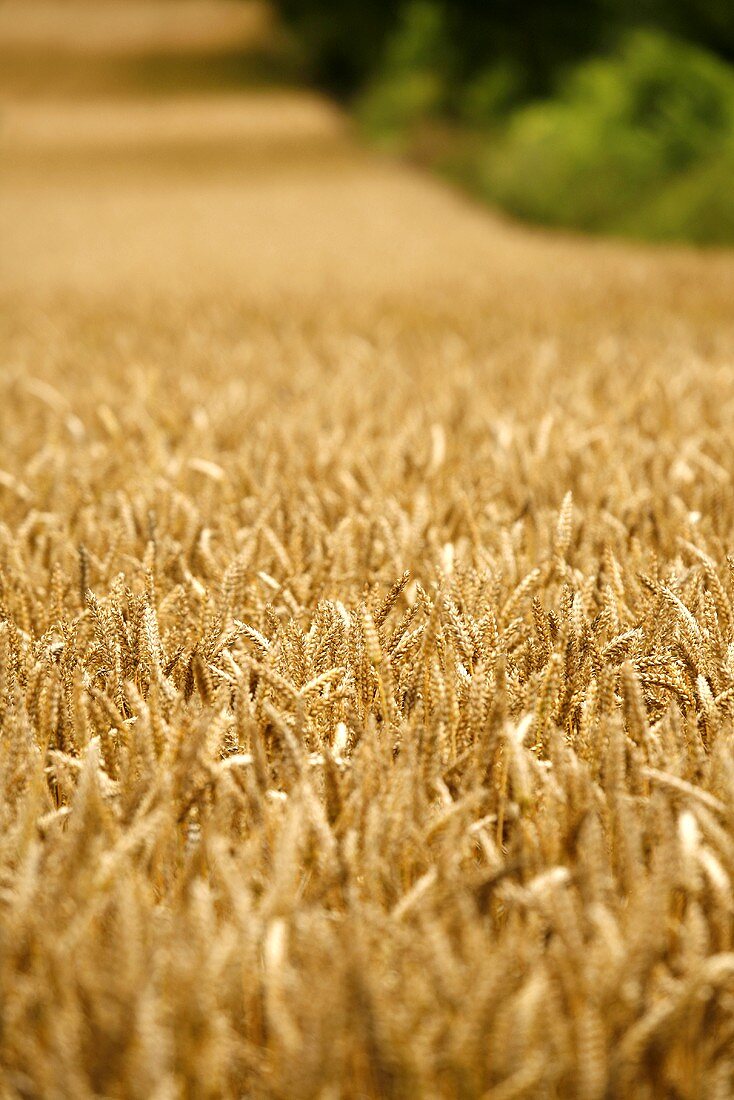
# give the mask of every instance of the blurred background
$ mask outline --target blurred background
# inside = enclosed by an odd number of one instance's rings
[[[345,103],[363,134],[377,146],[427,166],[517,218],[541,224],[639,238],[722,244],[734,243],[734,6],[727,0],[529,0],[521,4],[506,0],[283,0],[273,3],[237,0],[0,0],[0,95],[25,98],[123,95],[129,91],[154,95],[225,93],[244,88],[309,83]]]
[[[301,46],[303,63],[314,79],[351,100],[364,127],[376,140],[429,164],[519,217],[546,224],[642,237],[725,244],[734,241],[734,7],[729,0],[573,0],[385,0],[343,0],[339,5],[303,0],[283,0],[279,7]]]

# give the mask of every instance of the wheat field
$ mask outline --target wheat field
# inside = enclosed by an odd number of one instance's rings
[[[336,110],[305,93],[260,93],[238,100],[133,104],[6,101],[0,143],[0,1095],[13,1099],[190,1098],[537,1100],[726,1100],[734,1091],[734,263],[731,254],[647,249],[530,232],[504,223],[420,175],[362,152]]]

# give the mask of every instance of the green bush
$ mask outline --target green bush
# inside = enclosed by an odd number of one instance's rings
[[[358,104],[358,114],[362,123],[371,135],[387,142],[402,135],[413,126],[425,119],[441,113],[448,106],[448,95],[451,84],[451,54],[446,43],[446,29],[443,6],[433,0],[412,0],[402,10],[401,18],[387,45],[379,73],[368,86]]]
[[[281,0],[280,7],[295,32],[313,76],[333,89],[355,95],[358,118],[371,137],[393,149],[405,150],[523,218],[554,225],[651,237],[734,242],[734,48],[734,27],[727,0],[589,0],[582,13],[576,0],[529,0],[519,8],[510,0],[342,0],[338,19],[322,0]]]
[[[729,147],[718,155],[706,158],[672,180],[620,219],[614,229],[626,234],[662,240],[685,240],[704,245],[734,243],[734,201],[732,194],[734,183],[734,147]]]
[[[592,230],[614,230],[669,237],[699,236],[696,218],[709,218],[704,197],[715,198],[722,230],[731,222],[730,207],[734,209],[733,177],[727,175],[734,132],[734,71],[709,53],[658,33],[636,32],[626,38],[619,52],[611,58],[584,62],[565,77],[557,98],[523,107],[512,115],[502,139],[489,148],[482,174],[486,190],[512,212],[537,221]],[[716,235],[715,225],[707,227],[706,238]]]
[[[509,60],[499,60],[482,68],[477,74],[467,81],[457,98],[457,113],[462,120],[472,126],[485,127],[496,126],[501,119],[522,100],[524,87],[523,72],[517,64]]]

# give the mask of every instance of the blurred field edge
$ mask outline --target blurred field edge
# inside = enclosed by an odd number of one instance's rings
[[[168,94],[235,90],[244,86],[260,86],[288,80],[292,74],[286,45],[270,5],[256,0],[106,0],[94,4],[88,0],[0,0],[0,96],[16,98],[32,96],[81,97],[111,94]]]

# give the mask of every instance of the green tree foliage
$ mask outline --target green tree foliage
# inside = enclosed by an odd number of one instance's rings
[[[452,67],[454,83],[462,84],[499,61],[520,73],[528,96],[545,94],[552,89],[558,72],[588,55],[604,51],[628,30],[641,27],[658,28],[734,61],[734,11],[730,0],[586,0],[580,5],[577,0],[526,0],[520,4],[513,0],[427,0],[423,7],[433,6],[445,27],[443,46]],[[313,78],[347,95],[357,90],[386,63],[386,44],[399,26],[413,0],[341,0],[327,4],[326,0],[278,0],[281,12],[301,42]]]
[[[337,9],[317,0],[281,0],[281,7],[306,52],[312,76],[332,90],[356,97],[361,120],[371,134],[401,147],[420,145],[435,120],[464,134],[450,158],[434,158],[451,172],[519,215],[550,224],[701,241],[734,241],[734,11],[731,0],[585,0],[583,6],[572,0],[392,0],[342,0]]]
[[[555,98],[525,106],[511,117],[504,139],[488,148],[484,174],[485,189],[511,211],[531,219],[554,224],[659,235],[715,239],[720,236],[714,218],[707,216],[699,231],[696,227],[711,198],[717,201],[719,229],[728,221],[723,210],[734,209],[731,187],[724,186],[727,173],[734,180],[734,70],[709,53],[658,33],[634,32],[613,57],[584,62],[569,73]]]
[[[423,119],[449,109],[456,60],[447,44],[447,21],[443,7],[429,0],[411,0],[402,11],[400,19],[387,44],[381,69],[369,85],[359,104],[359,112],[362,122],[373,136],[390,139]]]

